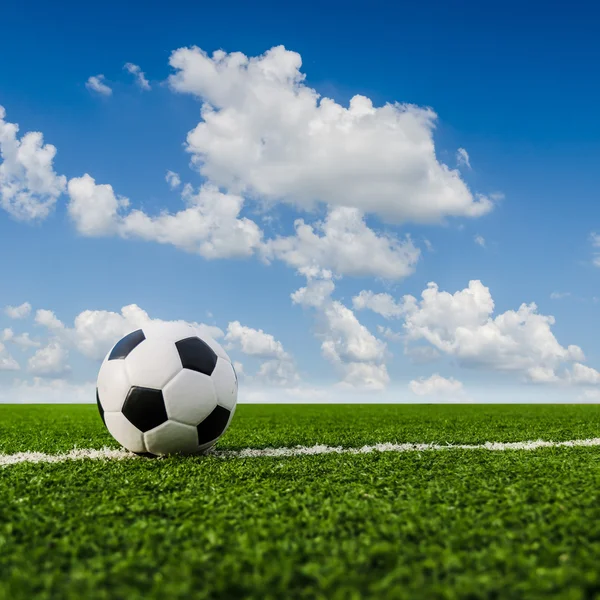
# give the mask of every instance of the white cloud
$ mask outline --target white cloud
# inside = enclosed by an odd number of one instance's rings
[[[0,206],[17,220],[26,221],[44,220],[54,207],[58,198],[65,189],[66,177],[55,174],[53,162],[57,149],[51,144],[44,144],[42,132],[28,132],[19,139],[17,135],[19,131],[19,125],[5,121],[6,111],[0,105],[0,189]]]
[[[171,189],[175,189],[181,185],[181,180],[180,175],[172,171],[168,170],[166,174],[165,179]]]
[[[317,270],[312,271],[305,269],[301,272],[306,275],[309,280],[309,284],[305,287],[300,288],[291,294],[291,298],[294,303],[302,305],[306,307],[320,308],[328,301],[335,288],[335,284],[331,279],[332,275],[330,271],[325,270],[321,271]]]
[[[600,385],[600,373],[595,369],[579,363],[574,363],[568,374],[568,378],[573,384],[588,385]]]
[[[533,383],[557,383],[561,381],[560,377],[556,374],[554,368],[548,367],[538,366],[527,368],[526,375],[528,380]]]
[[[324,353],[332,359],[347,362],[383,362],[385,355],[386,347],[385,343],[379,340],[362,325],[351,310],[338,301],[333,301],[324,306],[323,313],[328,325],[328,338],[324,341],[322,346]]]
[[[109,96],[112,94],[112,90],[105,82],[105,78],[103,74],[100,74],[96,76],[90,76],[85,84],[87,89],[91,91],[99,94],[105,96]]]
[[[484,237],[480,235],[476,235],[474,238],[475,243],[481,246],[482,247],[486,247],[486,241]]]
[[[136,238],[172,245],[188,252],[197,253],[208,259],[250,256],[261,245],[262,232],[256,224],[248,218],[239,216],[244,202],[242,197],[220,192],[214,185],[204,184],[196,195],[189,184],[185,186],[182,195],[188,208],[173,214],[165,212],[152,217],[138,209],[124,212],[130,201],[117,197],[110,185],[99,185],[87,174],[80,178],[71,179],[68,186],[70,198],[68,209],[78,231],[84,235],[95,236],[116,234],[126,238]]]
[[[410,296],[404,296],[403,303],[406,313],[404,327],[409,339],[427,341],[440,351],[457,358],[462,365],[510,371],[520,371],[535,380],[548,379],[563,362],[584,361],[583,351],[573,344],[565,348],[559,344],[551,330],[555,317],[538,314],[535,303],[521,305],[517,311],[509,310],[493,318],[494,303],[489,290],[479,280],[469,281],[469,287],[452,294],[440,291],[435,283],[430,283],[422,293],[422,301]]]
[[[243,325],[238,321],[233,321],[228,324],[227,332],[224,339],[237,347],[245,354],[262,358],[288,358],[289,356],[285,351],[282,344],[278,341],[270,334],[265,333],[262,329],[254,329]]]
[[[458,166],[465,166],[469,169],[471,169],[470,158],[468,152],[463,148],[459,148],[456,155],[456,159]]]
[[[201,335],[207,334],[210,338],[211,336],[214,340],[218,340],[224,336],[223,330],[217,326],[194,322],[193,325],[200,331]]]
[[[138,210],[134,210],[123,219],[120,230],[123,237],[137,237],[151,241],[170,244],[189,252],[197,253],[208,259],[250,256],[261,244],[262,232],[256,224],[248,218],[239,216],[244,202],[243,197],[220,192],[215,186],[205,183],[197,194],[193,194],[190,187],[184,189],[184,197],[188,204],[188,208],[175,214],[162,214],[156,217],[151,217]]]
[[[19,346],[23,349],[38,347],[41,345],[39,342],[35,341],[30,338],[30,334],[26,332],[16,335],[11,328],[5,328],[2,333],[1,337],[3,342],[10,342],[15,344]]]
[[[401,340],[403,336],[401,332],[394,331],[390,328],[379,325],[377,325],[377,329],[380,335],[390,341],[397,342]]]
[[[76,347],[83,355],[96,360],[101,360],[115,343],[125,335],[151,321],[147,313],[137,305],[133,304],[122,308],[120,313],[103,310],[86,310],[78,314],[75,318],[73,328],[69,330],[68,335]]]
[[[415,394],[420,396],[439,395],[447,395],[456,396],[463,392],[463,384],[452,377],[445,378],[436,373],[427,378],[422,377],[417,380],[410,381],[409,386],[410,390]]]
[[[40,347],[41,343],[30,338],[30,334],[26,332],[16,335],[11,339],[12,343],[13,343],[19,346],[23,349],[29,348]]]
[[[229,348],[237,348],[246,355],[264,359],[256,376],[266,382],[279,385],[289,385],[299,380],[292,358],[284,349],[280,341],[276,340],[273,335],[266,333],[261,329],[255,329],[243,325],[238,321],[233,321],[228,324],[225,341],[229,343]]]
[[[139,66],[129,62],[122,67],[130,73],[130,74],[134,75],[137,85],[143,90],[148,91],[152,88],[149,83],[144,74]]]
[[[28,361],[28,369],[35,374],[47,376],[60,375],[70,370],[67,363],[69,354],[67,349],[63,347],[58,339],[49,342],[47,346],[39,349]]]
[[[400,240],[391,235],[379,234],[367,226],[361,212],[354,208],[336,207],[329,209],[326,220],[309,225],[302,218],[295,221],[296,235],[287,237],[278,237],[265,243],[263,252],[267,260],[275,257],[297,269],[309,267],[328,269],[339,275],[349,275],[360,276],[369,275],[390,279],[400,279],[412,274],[420,255],[419,249],[415,247],[410,239]]]
[[[307,285],[291,294],[292,301],[300,305],[317,309],[317,336],[322,340],[321,347],[322,355],[342,373],[342,384],[354,387],[359,387],[376,390],[384,388],[390,380],[384,363],[386,356],[386,344],[377,338],[363,325],[359,322],[352,310],[330,297],[334,289],[334,284],[325,272],[325,279],[319,274],[304,272],[307,276]]]
[[[363,389],[377,391],[382,390],[389,384],[390,380],[386,365],[382,363],[381,364],[360,362],[351,362],[345,363],[342,361],[338,362],[344,371],[344,377],[339,386],[355,389]]]
[[[14,359],[6,349],[3,343],[0,342],[0,371],[12,371],[21,369],[18,362]]]
[[[43,309],[37,311],[35,320],[38,324],[46,327],[64,344],[73,346],[83,355],[95,360],[101,360],[116,341],[151,320],[145,311],[134,304],[122,308],[120,313],[101,310],[85,310],[77,315],[72,328],[66,327],[56,316],[52,311]]]
[[[553,368],[536,367],[529,369],[527,373],[527,378],[534,383],[546,383],[569,384],[577,386],[596,386],[600,385],[600,372],[595,369],[579,363],[574,363],[571,368],[566,368],[560,373],[556,373]]]
[[[62,331],[65,327],[63,323],[58,319],[53,311],[45,309],[40,309],[36,311],[35,320],[36,323],[49,329],[54,332]]]
[[[260,365],[256,378],[272,385],[292,385],[300,379],[293,362],[289,360],[272,359],[264,362]]]
[[[58,341],[65,347],[73,347],[83,355],[93,360],[102,360],[113,345],[125,335],[151,322],[164,322],[160,319],[151,319],[147,312],[134,303],[123,307],[120,312],[101,310],[84,310],[75,317],[73,327],[66,327],[51,310],[37,310],[35,321],[49,330]],[[212,338],[217,339],[223,336],[223,331],[216,326],[193,322],[189,323]]]
[[[403,307],[394,300],[390,294],[386,293],[375,293],[369,290],[362,290],[357,296],[353,297],[353,306],[355,310],[360,310],[369,309],[387,319],[398,318],[403,315]]]
[[[555,291],[550,294],[550,298],[553,299],[562,299],[571,296],[571,292],[559,292]]]
[[[111,185],[107,184],[96,184],[94,179],[86,173],[83,177],[70,179],[68,183],[68,192],[70,199],[68,206],[68,213],[75,224],[78,232],[86,236],[100,236],[117,233],[120,222],[119,212],[130,204],[127,198],[116,196]]]
[[[241,53],[214,52],[211,57],[198,47],[182,48],[172,53],[169,64],[176,70],[169,79],[172,90],[193,94],[202,100],[202,121],[187,136],[187,147],[202,176],[234,193],[245,194],[268,201],[283,201],[311,208],[318,201],[338,207],[352,207],[396,223],[404,221],[436,222],[447,216],[477,217],[491,211],[493,204],[489,198],[473,195],[457,172],[438,162],[433,139],[436,115],[431,109],[397,103],[375,108],[369,98],[356,94],[346,108],[327,98],[320,98],[318,93],[304,83],[300,55],[278,46],[257,57],[249,58]]]
[[[29,316],[32,308],[30,303],[26,302],[18,306],[11,306],[9,305],[5,307],[4,311],[7,316],[12,319],[21,319],[25,318]]]

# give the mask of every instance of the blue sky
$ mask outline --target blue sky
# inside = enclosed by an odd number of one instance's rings
[[[105,2],[95,8],[63,2],[60,12],[41,1],[26,8],[12,1],[3,6],[3,21],[10,24],[1,38],[0,98],[5,111],[0,184],[1,307],[25,306],[20,319],[8,308],[0,316],[0,400],[86,399],[107,345],[145,318],[198,322],[212,327],[243,371],[242,400],[359,399],[377,401],[479,401],[598,400],[600,349],[595,333],[600,299],[594,232],[600,230],[595,175],[600,157],[599,80],[594,75],[600,52],[594,25],[599,15],[591,3],[572,3],[559,11],[538,3],[509,3],[493,10],[478,3],[416,5],[308,3],[290,9],[276,3],[213,5]],[[18,124],[17,144],[27,132],[40,132],[57,153],[45,170],[27,157],[8,159],[10,124]],[[15,189],[23,202],[38,201],[30,183],[43,169],[42,199],[51,199],[49,211],[24,218],[15,207]],[[207,76],[217,50],[245,55],[247,64]],[[369,97],[372,106],[349,115],[350,99]],[[145,90],[123,66],[136,64],[148,80]],[[333,99],[341,112],[325,119],[322,98]],[[199,110],[204,103],[218,117],[208,126]],[[420,296],[431,281],[438,286],[428,304]],[[182,182],[172,190],[165,178],[170,169]],[[311,239],[299,235],[294,220],[303,219]],[[53,325],[41,311],[52,311],[63,327]],[[131,304],[140,310],[123,316],[120,309]],[[522,303],[538,306],[514,316]],[[403,105],[386,113],[381,107],[397,102]],[[120,196],[130,201],[111,213]],[[276,84],[262,66],[277,70]],[[88,83],[97,76],[109,90]],[[46,195],[53,181],[61,193]],[[308,95],[321,94],[312,108]]]

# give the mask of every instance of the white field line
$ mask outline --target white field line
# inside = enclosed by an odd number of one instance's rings
[[[487,442],[483,444],[388,443],[383,443],[355,448],[348,448],[323,445],[254,449],[209,451],[208,455],[223,458],[246,458],[308,456],[327,454],[366,454],[374,452],[417,452],[459,450],[513,451],[530,451],[543,448],[582,447],[600,446],[600,438],[591,438],[556,442],[540,440],[519,442]],[[104,449],[75,449],[67,453],[59,454],[48,454],[37,452],[24,452],[12,454],[0,454],[0,467],[24,463],[55,463],[73,460],[91,459],[96,460],[119,460],[141,458],[125,450]]]

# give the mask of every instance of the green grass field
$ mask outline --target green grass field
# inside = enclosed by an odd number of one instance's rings
[[[0,598],[128,598],[382,599],[395,598],[600,598],[600,446],[517,451],[457,450],[401,453],[335,454],[281,458],[174,457],[156,460],[141,458],[119,461],[91,460],[0,466]],[[218,448],[233,449],[325,444],[353,447],[380,442],[482,443],[487,441],[564,440],[600,437],[600,405],[530,406],[388,406],[254,406],[242,405]],[[33,451],[60,453],[74,448],[118,447],[104,429],[94,406],[0,406],[0,454]]]

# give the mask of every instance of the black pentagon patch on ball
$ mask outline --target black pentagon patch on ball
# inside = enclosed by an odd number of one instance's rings
[[[204,374],[208,376],[212,375],[216,365],[217,360],[217,356],[210,346],[198,337],[191,337],[176,342],[176,346],[182,363],[183,368],[196,371]]]
[[[96,390],[96,401],[99,412],[103,422],[106,427],[106,424],[104,414],[104,410],[101,404],[99,397],[99,393],[97,387]]]
[[[148,431],[160,425],[168,420],[167,414],[162,391],[150,388],[132,386],[124,403],[122,410],[123,415],[136,427],[143,432]]]
[[[130,354],[133,349],[146,339],[143,331],[139,329],[125,336],[115,345],[110,354],[108,360],[124,359]]]
[[[230,416],[230,411],[222,406],[217,406],[197,427],[198,433],[199,445],[202,445],[218,438],[224,431]]]

